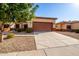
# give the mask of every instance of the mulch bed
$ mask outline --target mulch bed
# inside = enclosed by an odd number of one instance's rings
[[[57,33],[58,33],[69,36],[74,38],[79,39],[79,33],[71,32],[67,32],[57,31]]]
[[[0,42],[0,53],[14,52],[19,51],[25,51],[36,50],[36,46],[35,39],[33,36],[26,36],[20,37],[22,36],[18,36],[10,39],[5,40],[2,42]]]

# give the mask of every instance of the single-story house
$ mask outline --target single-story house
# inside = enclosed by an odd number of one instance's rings
[[[34,32],[35,31],[52,31],[53,28],[55,28],[55,22],[57,18],[53,18],[45,17],[37,17],[31,20],[32,21],[27,21],[27,23],[18,23],[16,24],[14,23],[9,27],[14,28],[22,28],[20,29],[25,28],[25,29],[28,28],[32,28]],[[6,27],[6,25],[3,27],[7,28],[9,26],[7,25]]]
[[[63,22],[56,23],[55,27],[57,31],[58,30],[74,30],[79,29],[79,21],[70,21],[72,22],[66,21],[68,22],[65,21]]]
[[[71,27],[74,31],[75,29],[79,29],[79,21],[72,21],[71,26]]]
[[[60,22],[55,24],[56,30],[62,30],[66,31],[67,30],[71,30],[71,23],[69,22],[63,21],[65,22]]]

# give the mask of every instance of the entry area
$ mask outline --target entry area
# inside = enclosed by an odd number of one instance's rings
[[[47,22],[33,22],[33,30],[36,31],[52,31],[53,25],[53,23]]]

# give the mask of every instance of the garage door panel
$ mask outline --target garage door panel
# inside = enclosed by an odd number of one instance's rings
[[[52,23],[44,23],[40,22],[42,23],[37,22],[33,22],[33,30],[36,31],[51,31],[52,25]]]

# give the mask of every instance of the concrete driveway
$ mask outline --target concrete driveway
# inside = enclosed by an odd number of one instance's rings
[[[55,32],[35,32],[34,35],[35,33],[35,37],[37,49],[42,49],[54,47],[60,47],[72,45],[79,44],[79,41],[77,39],[63,35]]]

